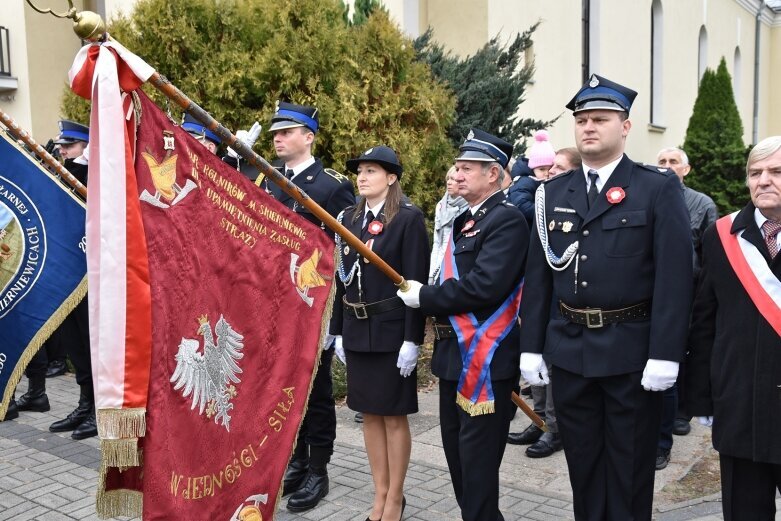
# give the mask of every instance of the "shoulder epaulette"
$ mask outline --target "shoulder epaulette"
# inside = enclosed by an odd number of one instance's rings
[[[347,181],[349,182],[349,177],[333,169],[329,168],[324,168],[324,172],[333,178],[340,183]]]
[[[660,167],[655,165],[646,164],[641,162],[635,162],[635,165],[643,169],[657,174],[668,175],[672,175],[672,171],[669,169],[664,167]]]

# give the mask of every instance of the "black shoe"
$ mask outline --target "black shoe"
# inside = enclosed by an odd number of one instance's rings
[[[50,378],[59,376],[64,375],[67,369],[67,366],[64,360],[55,360],[49,363],[45,374],[46,378]]]
[[[560,436],[558,433],[554,433],[546,432],[541,436],[539,440],[527,448],[525,452],[526,456],[532,458],[542,458],[547,457],[562,449],[562,444]]]
[[[82,386],[79,400],[77,408],[72,411],[65,419],[57,421],[50,425],[49,432],[63,432],[72,431],[84,422],[90,414],[94,406],[94,401],[92,388],[90,384],[89,386]]]
[[[7,421],[15,419],[19,417],[18,407],[16,401],[12,398],[9,403],[4,419],[1,421]]]
[[[37,388],[39,389],[33,389],[22,395],[17,401],[17,407],[19,411],[46,412],[50,410],[50,406],[48,398],[44,390]]]
[[[94,408],[84,421],[77,427],[76,427],[70,437],[75,440],[80,440],[97,436],[98,432]]]
[[[364,419],[363,418],[363,413],[359,412],[357,412],[354,417],[354,421],[357,423],[363,423]]]
[[[308,458],[304,459],[295,459],[295,458],[290,461],[284,476],[284,483],[282,496],[286,496],[299,490],[303,485],[308,473],[309,467],[309,462]]]
[[[520,433],[509,433],[507,437],[507,442],[516,445],[529,445],[538,441],[544,432],[534,424],[532,424]]]
[[[670,460],[670,450],[665,449],[657,448],[657,452],[655,466],[655,470],[661,470],[666,468]]]
[[[327,473],[324,469],[319,472],[312,468],[310,468],[303,486],[290,497],[287,504],[287,509],[292,512],[303,512],[311,509],[317,506],[321,499],[325,497],[329,491],[329,479]]]
[[[675,419],[673,427],[673,434],[680,436],[684,436],[690,433],[691,427],[689,421],[682,419]]]

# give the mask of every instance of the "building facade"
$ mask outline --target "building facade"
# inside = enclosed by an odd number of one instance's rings
[[[519,115],[544,120],[560,117],[550,129],[552,143],[558,148],[574,145],[572,118],[564,106],[591,73],[597,73],[639,91],[631,112],[633,127],[627,142],[627,153],[636,160],[654,162],[659,148],[682,145],[697,93],[699,80],[706,67],[715,69],[723,56],[733,80],[736,101],[743,123],[745,144],[754,143],[766,136],[781,134],[781,15],[781,1],[736,0],[513,0],[384,0],[383,5],[411,38],[432,27],[434,39],[460,57],[472,54],[494,36],[506,40],[540,22],[533,36],[534,44],[527,56],[534,64],[536,70]]]
[[[726,58],[744,128],[744,141],[749,144],[769,135],[781,134],[781,11],[781,0],[475,0],[383,0],[384,6],[406,34],[414,38],[431,26],[435,40],[460,57],[472,54],[494,36],[505,40],[539,22],[532,47],[525,58],[533,61],[536,70],[519,115],[544,120],[558,118],[549,130],[554,147],[573,146],[572,117],[563,107],[592,71],[631,87],[639,92],[631,113],[632,127],[626,150],[635,159],[653,163],[658,149],[682,144],[697,93],[698,81],[706,67],[716,68],[721,58]],[[40,142],[56,135],[62,89],[72,61],[81,43],[67,22],[34,12],[23,0],[4,0],[0,15],[0,105]],[[131,9],[137,0],[74,0],[75,8],[94,10],[107,19]],[[33,0],[34,5],[62,12],[68,8],[66,0]]]

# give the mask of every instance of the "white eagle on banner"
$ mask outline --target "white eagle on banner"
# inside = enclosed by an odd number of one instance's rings
[[[217,344],[215,344],[208,318],[204,315],[198,319],[199,325],[197,333],[204,338],[203,354],[199,353],[200,342],[195,339],[182,338],[175,358],[176,367],[170,380],[174,385],[174,391],[183,388],[183,398],[192,395],[191,409],[199,408],[199,415],[205,412],[208,418],[214,417],[214,423],[223,425],[228,432],[231,417],[228,413],[234,408],[230,400],[238,394],[234,385],[241,382],[237,375],[243,371],[236,362],[243,358],[243,336],[235,331],[221,314],[216,324]]]

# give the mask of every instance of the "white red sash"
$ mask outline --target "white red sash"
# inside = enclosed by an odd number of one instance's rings
[[[781,282],[772,271],[765,258],[757,247],[742,237],[743,232],[736,234],[730,233],[731,227],[737,212],[718,219],[716,226],[721,242],[731,266],[745,290],[760,313],[776,332],[781,336]]]

